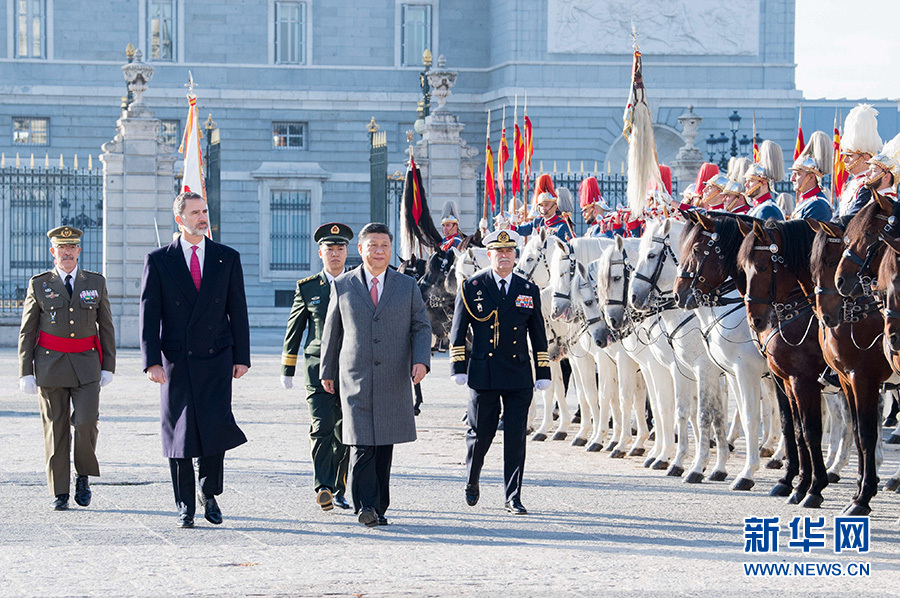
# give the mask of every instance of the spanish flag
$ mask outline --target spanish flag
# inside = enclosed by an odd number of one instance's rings
[[[505,164],[509,159],[509,155],[508,144],[506,135],[505,122],[504,124],[501,135],[498,159],[497,176],[497,184],[500,202],[502,207],[505,194]]]
[[[805,146],[802,129],[802,103],[799,110],[797,139],[796,141],[793,159],[796,161],[802,152]]]
[[[841,194],[844,186],[848,178],[848,174],[840,154],[841,134],[839,129],[837,112],[836,111],[833,129],[833,171],[832,178],[832,196],[835,206],[839,203]]]
[[[527,198],[531,171],[531,164],[533,153],[533,132],[532,123],[527,114],[527,106],[526,104],[524,119],[524,160],[525,166],[524,171],[523,194],[523,198]],[[527,200],[523,203],[527,204]]]
[[[191,92],[187,96],[189,103],[189,112],[187,117],[183,141],[178,151],[184,156],[182,185],[181,192],[191,192],[201,195],[206,201],[205,181],[203,159],[203,153],[201,147],[201,141],[202,134],[200,130],[196,95]],[[212,239],[212,229],[208,226],[207,236]]]
[[[523,190],[521,182],[521,173],[520,166],[524,157],[525,149],[518,123],[514,123],[514,155],[512,181],[512,192],[514,196],[518,193]]]
[[[753,128],[752,132],[753,136],[752,140],[753,152],[753,162],[757,164],[760,160],[760,156],[759,147],[757,140],[755,109],[753,112],[753,122],[752,120]]]
[[[493,212],[495,208],[495,203],[496,199],[495,194],[495,184],[493,158],[492,150],[489,142],[487,141],[485,153],[486,157],[485,164],[485,180],[484,184],[485,200],[485,207],[490,201],[491,212]]]

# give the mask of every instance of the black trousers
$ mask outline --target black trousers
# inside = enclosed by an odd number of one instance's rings
[[[180,512],[184,512],[193,517],[196,509],[196,487],[194,479],[195,472],[192,458],[169,458],[169,462],[176,505]],[[223,491],[224,452],[219,454],[201,457],[197,458],[199,470],[198,474],[201,491],[205,497],[219,496]]]
[[[353,501],[356,512],[366,507],[373,507],[379,515],[384,515],[390,504],[389,482],[392,461],[393,445],[370,446],[366,445],[353,445],[351,452],[349,478]]]
[[[527,414],[533,395],[533,390],[529,388],[508,391],[496,390],[470,390],[467,419],[470,427],[466,434],[467,452],[466,460],[467,470],[467,483],[472,484],[478,483],[485,456],[496,434],[502,401],[504,420],[503,436],[505,496],[507,501],[521,498],[521,490],[526,452],[526,434]]]

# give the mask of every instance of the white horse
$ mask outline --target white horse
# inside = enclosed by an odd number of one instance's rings
[[[542,441],[547,439],[548,433],[553,425],[553,413],[554,403],[559,404],[559,417],[557,429],[552,436],[552,440],[561,440],[566,438],[566,429],[569,418],[569,413],[566,401],[565,392],[559,360],[567,355],[568,349],[565,339],[569,328],[565,325],[553,320],[549,316],[551,293],[550,289],[542,289],[541,294],[541,308],[547,334],[548,346],[548,355],[550,360],[551,380],[551,387],[542,393],[544,403],[542,423],[535,431],[532,437],[533,441]]]
[[[464,281],[478,271],[490,266],[490,261],[487,256],[487,250],[483,248],[471,247],[461,252],[455,248],[451,248],[455,256],[454,263],[454,270],[458,289]]]

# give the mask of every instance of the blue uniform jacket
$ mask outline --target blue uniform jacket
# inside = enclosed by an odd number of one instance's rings
[[[568,242],[572,237],[568,224],[557,215],[547,221],[541,217],[537,217],[531,222],[523,224],[513,228],[519,235],[527,236],[546,228],[563,241]]]
[[[811,218],[826,222],[831,220],[833,216],[832,208],[823,192],[819,191],[815,196],[805,200],[796,206],[792,215],[793,219]]]
[[[762,220],[772,219],[779,220],[784,220],[784,214],[777,204],[770,198],[749,209],[748,215]]]
[[[472,276],[462,285],[457,295],[450,336],[451,344],[450,354],[452,374],[468,373],[468,387],[477,390],[516,390],[532,388],[533,382],[531,357],[535,360],[535,378],[549,380],[550,374],[546,333],[540,305],[540,288],[514,273],[505,299],[501,301],[500,292],[491,270],[487,269]],[[466,336],[470,327],[472,331],[472,347],[470,356],[466,351]],[[528,355],[530,338],[532,355]]]

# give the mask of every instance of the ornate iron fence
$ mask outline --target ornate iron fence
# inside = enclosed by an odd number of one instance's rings
[[[18,312],[21,308],[30,277],[53,266],[46,232],[56,226],[71,225],[84,231],[78,265],[84,269],[98,271],[102,268],[103,194],[102,170],[98,169],[1,167],[0,173],[0,230],[6,242],[0,245],[0,313]]]

